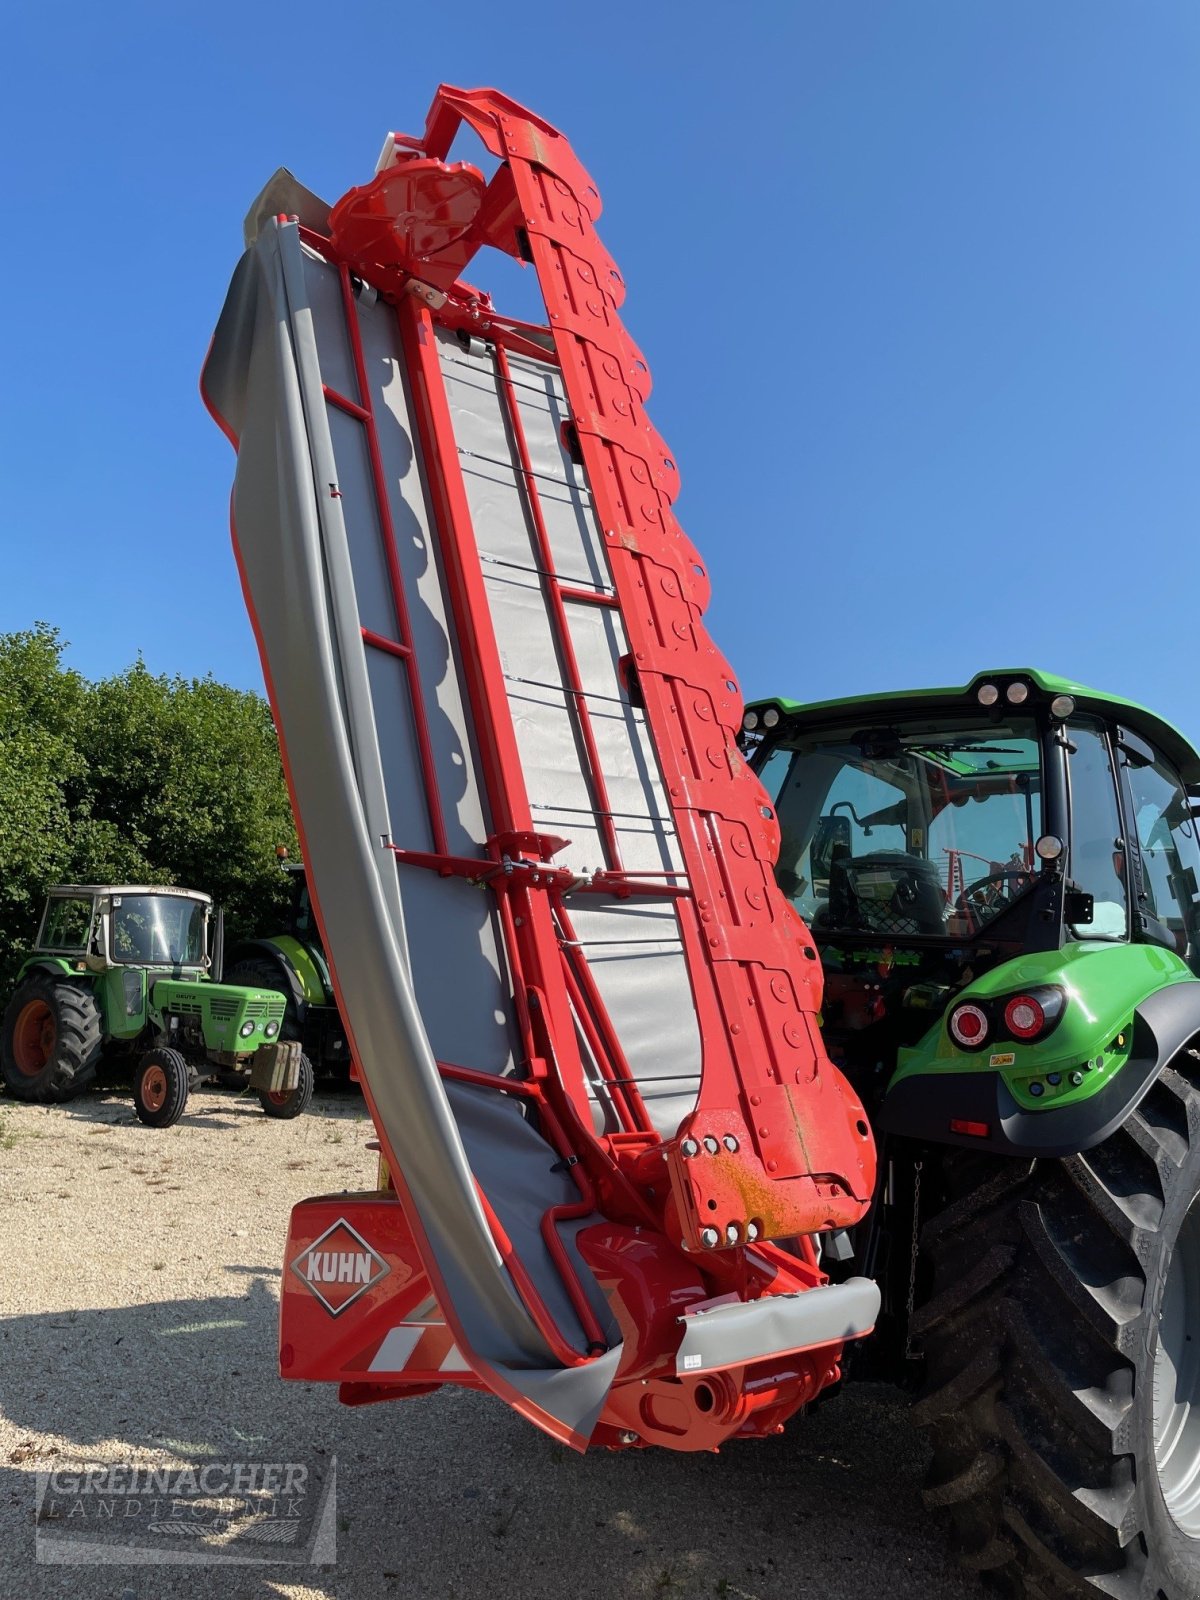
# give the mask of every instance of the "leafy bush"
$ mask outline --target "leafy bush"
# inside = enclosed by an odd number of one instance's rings
[[[274,851],[281,842],[296,854],[296,837],[269,707],[260,696],[216,683],[152,675],[141,662],[112,677],[94,683],[62,665],[63,642],[55,629],[41,623],[30,630],[0,636],[0,981],[6,985],[33,937],[46,888],[57,882],[162,882],[205,890],[226,908],[228,939],[274,929],[285,908],[286,888]]]

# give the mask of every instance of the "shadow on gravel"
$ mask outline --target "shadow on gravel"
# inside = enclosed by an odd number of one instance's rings
[[[144,1306],[11,1318],[0,1327],[0,1405],[18,1432],[16,1448],[0,1466],[0,1502],[19,1529],[13,1555],[31,1561],[35,1472],[96,1457],[145,1462],[149,1453],[167,1449],[187,1461],[295,1461],[321,1466],[337,1456],[339,1548],[337,1566],[312,1573],[283,1566],[227,1585],[178,1568],[134,1589],[135,1596],[278,1596],[275,1584],[303,1581],[310,1600],[495,1600],[501,1595],[648,1600],[725,1596],[735,1600],[872,1600],[876,1596],[981,1600],[977,1584],[952,1572],[940,1531],[922,1508],[919,1491],[926,1456],[895,1390],[854,1387],[773,1440],[728,1445],[719,1455],[674,1455],[664,1452],[577,1455],[543,1437],[490,1397],[450,1388],[423,1399],[350,1410],[339,1406],[332,1386],[281,1383],[275,1369],[277,1263],[213,1268],[214,1294]],[[121,1595],[113,1569],[58,1569],[73,1597]],[[45,1454],[46,1434],[63,1437],[60,1456]]]

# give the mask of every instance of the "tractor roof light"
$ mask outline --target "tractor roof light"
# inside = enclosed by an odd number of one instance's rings
[[[1074,714],[1076,707],[1076,703],[1074,697],[1068,694],[1058,694],[1050,701],[1050,711],[1052,716],[1058,720],[1066,720]]]
[[[757,712],[753,710],[749,710],[744,715],[742,721],[742,727],[745,732],[752,732],[759,726],[759,717]]]
[[[778,725],[781,719],[781,713],[777,707],[769,707],[763,712],[762,719],[763,726],[768,729],[772,729]]]
[[[989,683],[985,683],[978,688],[976,696],[979,704],[985,707],[991,707],[999,703],[1000,693],[996,685]]]
[[[1050,834],[1040,836],[1034,846],[1036,855],[1044,862],[1051,862],[1059,860],[1063,854],[1064,846],[1063,841],[1055,835]]]
[[[959,1005],[952,1010],[948,1019],[948,1028],[953,1041],[963,1049],[972,1050],[981,1048],[987,1041],[989,1030],[989,1020],[986,1013],[978,1006],[968,1002]]]
[[[1027,700],[1030,692],[1028,684],[1021,681],[1017,681],[1008,685],[1006,692],[1006,698],[1009,704],[1016,705],[1024,704]]]

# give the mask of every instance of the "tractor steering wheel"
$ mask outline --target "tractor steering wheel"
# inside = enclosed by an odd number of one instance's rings
[[[982,922],[984,916],[991,916],[1013,902],[1027,883],[1032,881],[1033,873],[1027,868],[1004,867],[984,875],[964,887],[955,900],[954,912]]]

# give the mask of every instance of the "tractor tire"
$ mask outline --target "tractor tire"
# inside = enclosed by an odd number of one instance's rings
[[[101,1013],[91,986],[45,972],[33,972],[19,984],[7,1006],[0,1029],[0,1074],[7,1090],[16,1099],[37,1102],[65,1102],[82,1093],[94,1080],[103,1050]]]
[[[289,983],[279,965],[265,956],[247,956],[235,963],[224,975],[223,982],[248,988],[270,990],[283,995],[286,1000],[286,1008],[279,1037],[283,1039],[301,1039],[301,1028]]]
[[[315,1087],[315,1073],[311,1062],[305,1054],[300,1057],[299,1077],[296,1087],[289,1091],[275,1091],[259,1090],[258,1094],[264,1113],[269,1117],[281,1120],[291,1120],[303,1114],[310,1107]]]
[[[170,1127],[180,1119],[187,1105],[191,1086],[191,1071],[185,1058],[178,1050],[156,1046],[141,1057],[134,1079],[133,1100],[136,1115],[143,1124],[158,1129]]]
[[[934,1444],[926,1502],[949,1513],[961,1560],[1011,1596],[1198,1600],[1200,1582],[1200,1053],[1185,1049],[1163,1073],[1122,1128],[1097,1148],[1067,1159],[1032,1161],[953,1152],[945,1169],[946,1205],[923,1229],[922,1246],[933,1269],[932,1294],[914,1317],[913,1332],[925,1349],[926,1381],[915,1414]]]

